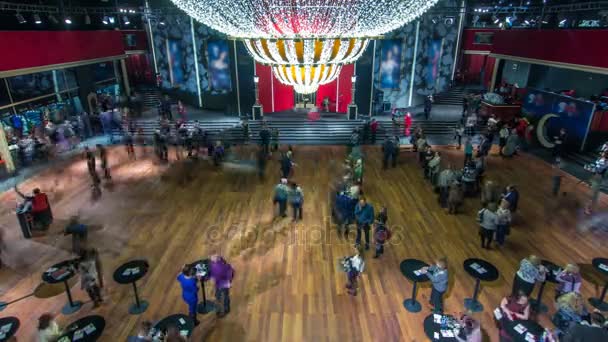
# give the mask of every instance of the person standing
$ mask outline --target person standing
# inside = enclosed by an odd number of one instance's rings
[[[280,133],[277,127],[273,128],[271,132],[272,146],[272,151],[278,151],[279,145],[279,135]]]
[[[503,195],[503,199],[507,201],[509,203],[509,207],[510,211],[514,214],[516,212],[518,205],[519,197],[519,193],[515,185],[511,185],[507,186],[506,191]]]
[[[419,138],[416,141],[416,150],[418,154],[418,160],[421,166],[424,162],[424,156],[426,151],[425,149],[427,145],[427,141],[424,135],[422,133]]]
[[[187,120],[186,109],[185,105],[183,104],[181,100],[178,100],[177,107],[177,111],[179,115],[181,120],[184,122]]]
[[[555,289],[555,299],[563,295],[571,292],[575,292],[580,293],[580,289],[582,284],[582,278],[580,274],[580,268],[575,264],[567,264],[556,276],[555,278],[558,283]]]
[[[411,131],[410,131],[412,124],[412,120],[411,113],[408,112],[404,117],[404,135],[405,137],[409,137]]]
[[[259,135],[262,147],[266,155],[268,156],[270,152],[270,143],[271,133],[266,123],[263,123]]]
[[[447,290],[449,277],[447,267],[447,257],[441,257],[436,260],[435,265],[428,267],[424,267],[422,270],[432,283],[432,290],[430,298],[429,303],[434,307],[433,312],[438,313],[443,313],[443,296]]]
[[[502,199],[498,208],[496,212],[497,217],[496,234],[496,242],[501,248],[504,244],[506,235],[510,234],[509,233],[509,227],[511,220],[511,211],[509,210],[509,206],[508,202]]]
[[[430,96],[425,97],[424,106],[424,111],[425,119],[428,120],[430,119],[430,115],[432,107],[432,95],[428,95]]]
[[[216,299],[220,306],[218,309],[217,315],[220,319],[230,312],[231,308],[230,307],[231,302],[230,299],[230,291],[235,273],[234,269],[231,264],[227,263],[225,259],[217,254],[210,257],[210,276],[214,279]]]
[[[304,197],[302,189],[293,181],[291,184],[291,189],[289,193],[289,201],[292,206],[293,212],[293,221],[302,220],[302,209]]]
[[[273,204],[277,204],[278,202],[279,208],[279,216],[286,217],[287,202],[289,194],[289,189],[287,185],[287,178],[281,178],[280,183],[275,186]]]
[[[552,193],[553,197],[557,197],[559,193],[561,185],[562,176],[562,172],[561,170],[562,166],[561,159],[560,157],[557,157],[554,164],[552,166]]]
[[[592,176],[590,180],[590,185],[592,192],[591,198],[588,204],[585,209],[584,213],[587,215],[591,215],[596,208],[603,181],[603,176],[600,172],[595,172]]]
[[[357,160],[354,167],[353,172],[354,181],[362,184],[363,182],[363,172],[364,174],[363,160],[361,159],[357,159]]]
[[[105,147],[102,146],[104,145],[98,144],[97,143],[96,147],[99,153],[99,157],[101,162],[101,167],[104,173],[104,179],[109,180],[111,179],[110,171],[108,163],[107,151]]]
[[[363,271],[365,267],[365,263],[361,254],[358,248],[354,246],[353,251],[353,255],[344,259],[343,265],[347,274],[347,283],[346,288],[348,289],[348,293],[352,296],[356,296],[358,287],[358,278]]]
[[[88,171],[91,177],[94,181],[99,178],[99,177],[96,170],[96,159],[94,153],[90,150],[88,146],[85,146],[84,149],[85,153],[85,157],[87,161],[87,165]]]
[[[195,275],[195,269],[189,265],[184,265],[180,273],[178,274],[177,279],[181,286],[182,292],[182,298],[188,306],[189,315],[196,325],[200,324],[197,318],[198,294],[198,283],[197,279]]]
[[[472,162],[473,148],[472,140],[471,138],[467,138],[465,139],[464,150],[464,163],[465,167],[471,160]]]
[[[283,153],[282,156],[280,163],[281,173],[281,177],[287,179],[290,177],[291,172],[293,165],[291,158],[289,157],[287,153]],[[263,153],[267,156],[267,155],[266,151],[262,148]]]
[[[395,143],[392,137],[388,137],[384,142],[382,147],[383,157],[383,168],[385,171],[388,167],[389,158],[390,159],[392,159],[392,166],[395,167],[396,165],[396,151]]]
[[[554,139],[553,158],[562,156],[563,149],[563,145],[565,142],[567,138],[567,133],[565,128],[561,128],[557,136],[554,137]]]
[[[263,149],[259,149],[257,153],[257,160],[258,178],[262,181],[264,180],[265,174],[265,170],[267,161],[267,157],[264,153]]]
[[[136,159],[136,157],[134,149],[134,139],[132,133],[127,132],[125,135],[124,140],[125,147],[128,155],[129,159],[134,160]]]
[[[365,197],[361,196],[359,202],[355,208],[355,218],[357,226],[357,232],[355,244],[356,247],[360,246],[361,242],[361,236],[363,232],[365,235],[365,249],[369,251],[370,238],[369,234],[374,218],[374,210],[371,204],[368,204]]]
[[[464,133],[464,127],[461,125],[460,125],[454,129],[454,138],[457,144],[457,149],[460,149],[462,145],[462,137]]]
[[[496,203],[490,203],[486,208],[482,208],[478,213],[478,221],[480,226],[479,235],[480,235],[481,247],[485,249],[490,249],[494,234],[497,228],[498,218],[496,214]]]
[[[505,146],[510,132],[509,128],[505,123],[499,131],[499,153],[502,157],[503,153],[503,149]]]
[[[541,263],[541,259],[534,255],[531,255],[527,258],[521,260],[520,266],[514,277],[512,289],[512,293],[515,294],[521,290],[528,298],[533,291],[536,282],[544,282],[547,270]]]
[[[371,138],[371,144],[375,144],[376,142],[377,133],[379,125],[378,121],[374,118],[373,118],[370,124]]]
[[[448,203],[449,189],[452,184],[456,179],[456,175],[453,169],[451,164],[448,164],[446,168],[440,172],[438,177],[437,184],[439,191],[439,202],[442,208],[448,208]]]
[[[247,120],[243,120],[241,126],[243,135],[244,143],[245,144],[247,144],[249,141],[249,136],[250,134],[249,129],[249,125]]]
[[[384,246],[390,237],[390,233],[386,224],[387,217],[386,212],[386,207],[383,207],[378,215],[377,219],[375,223],[374,239],[376,248],[375,249],[375,253],[374,258],[379,258],[384,252]]]
[[[85,290],[94,304],[94,308],[98,308],[103,301],[101,294],[101,290],[103,287],[103,280],[101,262],[98,253],[95,249],[84,250],[78,262],[78,269],[81,280],[81,289]]]

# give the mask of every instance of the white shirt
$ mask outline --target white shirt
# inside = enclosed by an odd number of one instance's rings
[[[352,268],[356,270],[360,273],[362,273],[364,269],[365,265],[365,263],[362,258],[358,255],[357,255],[350,257],[350,260]]]
[[[46,342],[55,341],[61,334],[61,332],[56,322],[52,321],[51,321],[49,325],[46,329],[38,331],[38,335],[37,340],[39,342]]]

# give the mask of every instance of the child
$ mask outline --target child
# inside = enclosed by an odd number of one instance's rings
[[[348,289],[348,293],[353,296],[356,296],[358,286],[357,281],[359,276],[363,271],[365,266],[365,262],[360,254],[359,249],[353,246],[354,255],[351,256],[344,259],[343,263],[344,269],[347,274],[347,283],[346,288]]]
[[[432,284],[432,290],[430,299],[430,303],[434,308],[435,313],[443,313],[443,294],[447,291],[448,283],[447,261],[446,257],[441,257],[436,260],[436,264],[432,266],[428,267],[424,267],[422,270],[430,280]]]
[[[384,245],[390,237],[390,232],[386,226],[386,222],[381,220],[377,220],[375,224],[375,228],[374,237],[376,245],[376,252],[373,258],[377,258],[384,253]]]

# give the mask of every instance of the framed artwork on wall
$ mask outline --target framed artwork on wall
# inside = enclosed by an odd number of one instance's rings
[[[403,54],[403,40],[383,40],[381,49],[380,72],[380,89],[399,89],[399,85],[401,80],[401,69]]]

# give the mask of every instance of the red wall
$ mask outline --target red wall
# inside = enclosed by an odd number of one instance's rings
[[[489,51],[492,49],[492,45],[486,44],[474,44],[474,38],[476,32],[498,32],[501,30],[495,29],[464,29],[463,32],[461,45],[463,50],[487,51]]]
[[[491,53],[551,61],[597,67],[608,68],[608,43],[608,30],[527,30],[509,30],[499,31],[495,34]]]
[[[263,65],[256,63],[256,74],[259,78],[258,88],[259,92],[259,100],[263,108],[263,112],[273,112],[272,99],[271,85],[272,79],[272,71],[270,66]]]
[[[259,78],[259,98],[265,113],[284,111],[293,109],[294,105],[294,96],[293,87],[285,85],[275,78],[273,74],[270,66],[267,66],[256,63],[256,73]]]
[[[278,112],[288,110],[292,110],[294,107],[294,92],[293,87],[283,84],[277,79],[276,79],[272,73],[273,80],[274,98],[274,112]]]
[[[354,73],[354,64],[349,64],[343,66],[337,79],[325,85],[320,85],[316,98],[316,106],[322,110],[322,102],[326,95],[329,99],[331,104],[329,108],[331,112],[346,113],[352,98],[352,83],[351,78]]]
[[[121,31],[0,31],[0,41],[5,49],[0,58],[0,71],[28,68],[114,56],[123,55],[124,51],[123,37]]]

